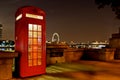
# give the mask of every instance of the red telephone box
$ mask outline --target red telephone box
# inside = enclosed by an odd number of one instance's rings
[[[26,7],[19,8],[16,13],[15,16],[16,19],[15,24],[15,46],[16,52],[17,50],[20,54],[20,56],[19,60],[16,61],[18,69],[17,67],[17,69],[19,73],[20,78],[21,77],[25,77],[37,75],[45,73],[46,69],[46,38],[45,40],[46,35],[45,20],[45,12],[39,8],[38,8],[31,6],[24,6]]]

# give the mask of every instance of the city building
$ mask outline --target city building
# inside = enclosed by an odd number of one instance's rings
[[[109,40],[109,46],[113,48],[116,48],[115,57],[115,59],[120,59],[120,29],[119,27],[119,32],[117,33],[112,34],[111,38]]]
[[[80,48],[88,48],[97,49],[101,49],[109,45],[108,41],[94,41],[90,42],[85,42],[77,43],[73,43],[73,42],[69,44],[71,46],[69,47]]]
[[[3,28],[2,24],[0,24],[0,40],[2,40],[2,34]]]
[[[9,52],[15,52],[15,48],[14,50],[15,45],[14,41],[10,40],[0,40],[0,51]]]

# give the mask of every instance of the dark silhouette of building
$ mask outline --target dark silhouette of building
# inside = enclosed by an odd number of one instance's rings
[[[0,39],[2,39],[2,31],[3,29],[2,24],[0,24]]]
[[[111,38],[109,39],[109,43],[110,47],[115,48],[116,48],[115,57],[115,59],[120,59],[120,29],[119,27],[119,32],[117,33],[112,34]]]

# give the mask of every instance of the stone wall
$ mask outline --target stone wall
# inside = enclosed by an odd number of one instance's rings
[[[99,54],[98,54],[100,50],[101,49],[84,49],[82,59],[85,60],[98,60],[99,56]]]
[[[16,52],[10,53],[12,52],[0,52],[0,80],[11,80],[12,78],[12,70],[13,62],[13,58],[17,57],[18,55],[18,53]]]
[[[115,55],[115,59],[120,59],[120,49],[118,48],[116,48],[116,51],[114,57]]]
[[[50,64],[60,63],[64,63],[65,61],[65,60],[64,56],[60,57],[51,57],[50,60]]]
[[[46,60],[47,58],[46,62],[47,60],[47,65],[50,64],[60,63],[69,62],[78,61],[82,59],[87,60],[96,60],[109,61],[114,60],[114,55],[115,49],[113,48],[108,48],[98,49],[94,49],[78,48],[71,48],[67,46],[69,45],[64,44],[66,45],[61,44],[63,45],[59,44],[48,44],[47,47],[47,52],[46,50],[47,54],[47,56]]]
[[[112,34],[111,38],[109,40],[109,46],[112,48],[116,48],[115,57],[115,59],[120,59],[120,27],[119,29],[119,33]]]
[[[114,56],[115,50],[114,48],[104,48],[102,49],[86,49],[84,50],[84,54],[82,58],[82,59],[89,60],[95,60],[108,61],[114,60]]]
[[[120,49],[120,38],[111,38],[109,42],[109,46],[112,48],[116,48]]]
[[[79,61],[81,58],[83,54],[83,49],[79,49],[70,48],[66,49],[64,51],[65,58],[65,62],[66,62]]]
[[[114,60],[114,54],[116,49],[112,48],[104,48],[100,50],[99,54],[100,56],[99,55],[99,60],[107,61],[111,61]]]
[[[46,57],[47,61],[46,59],[47,63],[47,65],[52,64],[58,63],[62,63],[65,62],[64,53],[63,54],[64,49],[67,49],[68,47],[68,45],[67,44],[57,43],[50,43],[52,44],[47,44],[46,48],[47,46]]]
[[[50,48],[52,49],[47,49],[47,53],[46,57],[47,61],[46,59],[47,63],[47,65],[52,64],[58,63],[62,63],[65,62],[64,53],[63,54],[63,49],[61,48],[57,49],[59,48]]]
[[[9,79],[13,78],[12,77],[12,69],[13,59],[8,59],[10,58],[6,59],[0,59],[0,80]]]

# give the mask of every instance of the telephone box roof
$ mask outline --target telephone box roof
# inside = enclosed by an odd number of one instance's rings
[[[21,13],[30,13],[41,14],[45,15],[45,13],[41,8],[33,6],[25,6],[18,8],[15,14],[15,16],[19,15]]]

